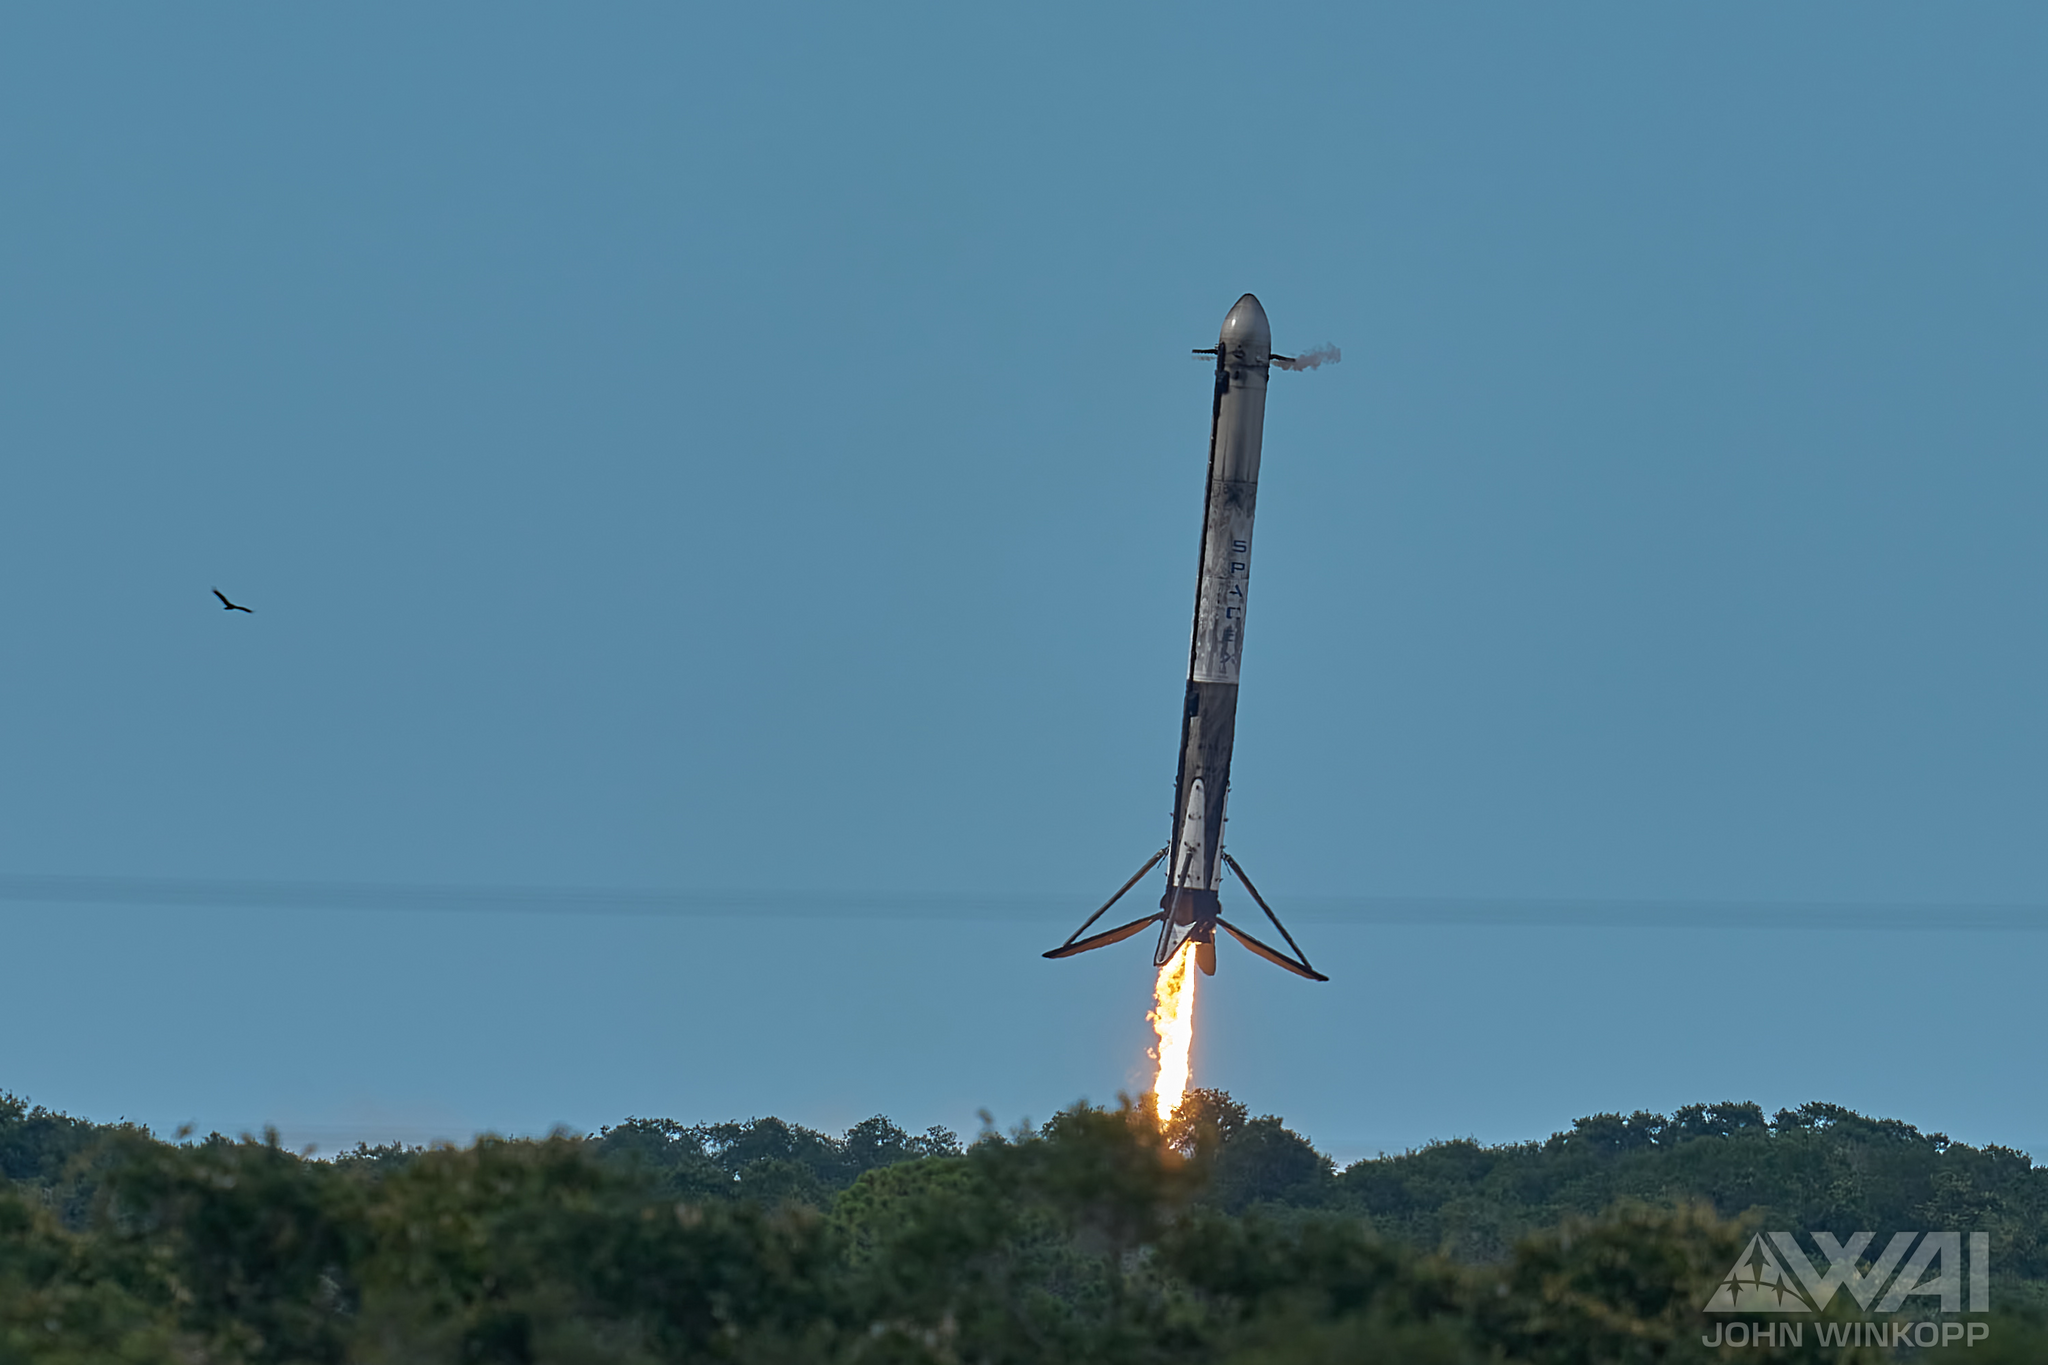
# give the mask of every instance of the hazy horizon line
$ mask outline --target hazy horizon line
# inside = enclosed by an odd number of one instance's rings
[[[595,887],[34,874],[0,874],[0,902],[164,908],[448,912],[850,919],[931,919],[967,922],[1002,914],[1083,915],[1099,901],[1086,893],[1046,891],[971,892],[873,889]],[[2048,930],[2048,902],[1896,901],[1589,896],[1345,895],[1305,893],[1287,896],[1276,908],[1302,922],[1407,927],[1523,927],[2032,931]],[[1262,919],[1247,899],[1244,920]]]

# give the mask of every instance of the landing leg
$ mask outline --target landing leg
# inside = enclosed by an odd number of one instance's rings
[[[1307,969],[1303,974],[1322,981],[1328,979],[1315,971],[1302,951],[1235,859],[1226,852],[1221,855],[1223,860],[1256,902],[1296,955],[1299,967]],[[1233,927],[1225,925],[1242,940],[1248,936]]]
[[[1163,859],[1169,849],[1163,848],[1157,852],[1093,914],[1074,933],[1061,947],[1043,954],[1047,958],[1061,958],[1119,941],[1132,935],[1158,918],[1157,914],[1149,914],[1141,919],[1086,940],[1081,938],[1090,927]]]

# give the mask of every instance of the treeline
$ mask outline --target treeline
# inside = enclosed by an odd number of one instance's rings
[[[365,1146],[332,1160],[308,1160],[264,1139],[163,1142],[133,1125],[96,1125],[0,1099],[0,1362],[854,1362],[1398,1362],[1548,1365],[1721,1359],[1702,1342],[1702,1303],[1742,1250],[1750,1224],[1726,1216],[1769,1210],[1767,1225],[1841,1230],[1995,1225],[2001,1304],[2039,1246],[2042,1175],[2023,1157],[1816,1105],[1768,1118],[1743,1104],[1587,1119],[1545,1142],[1488,1149],[1455,1141],[1338,1170],[1298,1134],[1216,1092],[1200,1092],[1164,1133],[1138,1109],[1071,1109],[1034,1132],[913,1135],[878,1117],[835,1137],[773,1119],[702,1126],[636,1119],[593,1135],[427,1149]],[[1958,1360],[2048,1360],[2048,1331],[2021,1312]],[[1877,1361],[1879,1353],[1821,1346],[1811,1331],[1799,1345],[1745,1349],[1748,1361]]]
[[[1668,1116],[1645,1112],[1593,1115],[1543,1141],[1487,1147],[1469,1140],[1441,1141],[1412,1152],[1355,1163],[1339,1174],[1275,1119],[1251,1119],[1227,1096],[1203,1092],[1194,1107],[1238,1139],[1226,1146],[1211,1197],[1233,1211],[1263,1203],[1346,1212],[1361,1218],[1386,1237],[1473,1263],[1497,1262],[1525,1236],[1626,1203],[1673,1207],[1697,1201],[1724,1218],[1746,1217],[1774,1229],[1887,1230],[1950,1228],[1989,1232],[2001,1274],[2017,1281],[2048,1282],[2048,1173],[2023,1153],[1999,1146],[1973,1147],[1896,1120],[1869,1118],[1839,1106],[1815,1102],[1770,1116],[1754,1103],[1693,1104]]]

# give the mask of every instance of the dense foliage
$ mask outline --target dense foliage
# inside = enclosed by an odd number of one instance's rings
[[[1327,1184],[1326,1203],[1363,1215],[1383,1234],[1472,1261],[1498,1260],[1524,1235],[1627,1202],[1667,1205],[1699,1200],[1725,1218],[1752,1213],[1776,1229],[1971,1229],[1991,1232],[1996,1262],[2008,1276],[2048,1281],[2048,1170],[2037,1169],[2026,1154],[1996,1146],[1972,1147],[1897,1121],[1871,1119],[1834,1105],[1814,1103],[1767,1118],[1755,1104],[1691,1105],[1668,1117],[1649,1113],[1593,1115],[1543,1142],[1489,1148],[1470,1141],[1441,1142],[1401,1156],[1358,1163]]]
[[[1199,1092],[1165,1133],[1132,1108],[1067,1110],[1037,1132],[912,1135],[877,1117],[836,1138],[773,1119],[695,1126],[637,1119],[586,1138],[484,1139],[465,1149],[368,1148],[316,1162],[262,1139],[164,1143],[129,1125],[96,1126],[0,1097],[0,1362],[1074,1361],[1137,1362],[1685,1362],[1722,1356],[1701,1344],[1700,1304],[1742,1250],[1749,1226],[1994,1228],[2002,1299],[2019,1305],[2040,1269],[2045,1174],[2020,1154],[1964,1145],[1821,1105],[1766,1117],[1745,1104],[1586,1119],[1546,1142],[1493,1149],[1455,1141],[1338,1170],[1301,1137],[1215,1092]],[[2048,1335],[2020,1313],[1959,1359],[2048,1360]],[[1801,1346],[1743,1349],[1743,1360],[1879,1360],[1879,1354],[1821,1347],[1810,1332]]]

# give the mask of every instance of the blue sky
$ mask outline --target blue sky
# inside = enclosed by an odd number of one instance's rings
[[[313,1140],[769,1113],[836,1127],[882,1109],[911,1124],[1017,1118],[1142,1081],[1144,953],[1037,959],[1165,837],[1208,416],[1201,347],[1241,291],[1260,294],[1282,350],[1338,342],[1341,365],[1273,379],[1230,843],[1335,981],[1311,988],[1227,951],[1200,1025],[1196,1075],[1348,1152],[1454,1134],[1536,1136],[1594,1109],[1827,1098],[1985,1141],[2048,1143],[2029,1000],[2048,937],[1941,930],[1941,905],[2048,903],[2044,395],[2043,15],[2031,6],[1416,7],[616,7],[19,10],[0,20],[0,567],[10,588],[0,743],[0,875],[678,891],[697,911],[666,916],[243,905],[1,904],[0,1086],[94,1116],[284,1128]],[[1346,911],[1390,899],[1929,905],[1921,932],[1385,926]]]

